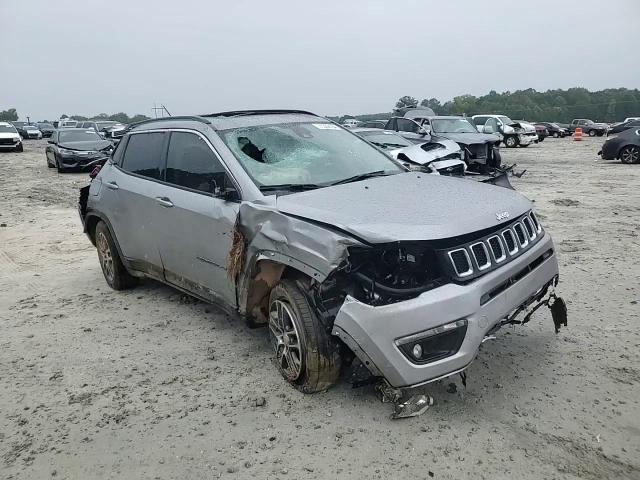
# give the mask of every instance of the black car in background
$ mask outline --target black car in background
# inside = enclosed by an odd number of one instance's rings
[[[80,169],[91,168],[97,165],[102,164],[107,160],[113,149],[113,145],[110,141],[103,139],[94,129],[84,130],[69,128],[55,131],[49,140],[45,151],[46,155],[47,164],[49,168],[57,168],[61,173],[70,169]]]
[[[538,122],[534,124],[537,126],[542,126],[546,128],[549,136],[556,138],[562,138],[568,135],[568,130],[559,126],[558,124],[550,122]]]
[[[27,122],[17,121],[13,121],[11,122],[10,122],[15,128],[19,134],[22,138],[26,138],[27,137],[27,133],[26,132],[25,127],[27,124]]]
[[[106,132],[111,129],[120,125],[122,125],[119,122],[106,120],[96,120],[94,121],[90,121],[78,122],[75,128],[88,129],[93,129],[104,137]]]
[[[627,164],[636,164],[640,163],[640,128],[631,128],[626,130],[614,137],[607,139],[603,145],[599,154],[603,160],[614,160],[618,159]]]
[[[55,130],[55,128],[51,123],[43,122],[39,122],[41,123],[37,123],[37,126],[42,133],[43,138],[51,137],[51,136]]]
[[[616,134],[620,133],[629,129],[636,128],[640,128],[640,120],[630,120],[628,121],[619,123],[612,126],[607,130],[607,135]]]

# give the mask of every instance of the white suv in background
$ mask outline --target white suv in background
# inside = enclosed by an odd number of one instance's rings
[[[0,151],[12,150],[13,151],[22,152],[23,150],[22,138],[16,129],[11,123],[5,122],[0,122]]]
[[[519,146],[526,147],[533,143],[538,143],[538,136],[534,126],[529,124],[516,122],[504,115],[473,115],[472,120],[478,130],[483,133],[498,133],[502,135],[504,144],[509,148],[513,148]]]

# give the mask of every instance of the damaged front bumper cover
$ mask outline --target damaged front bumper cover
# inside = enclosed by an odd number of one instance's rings
[[[450,283],[426,292],[415,298],[400,302],[381,306],[368,305],[348,296],[336,316],[332,332],[348,346],[373,375],[384,379],[394,388],[406,388],[421,385],[462,371],[473,361],[483,340],[523,307],[531,306],[558,278],[558,266],[551,238],[547,235],[524,255],[468,284]],[[488,300],[486,294],[508,285]],[[423,355],[432,355],[426,363],[419,360]]]

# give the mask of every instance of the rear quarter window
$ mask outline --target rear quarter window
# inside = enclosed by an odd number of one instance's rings
[[[163,162],[163,157],[165,142],[167,135],[160,132],[144,133],[131,134],[127,142],[122,159],[121,166],[124,170],[132,173],[153,179],[162,179],[164,167]]]

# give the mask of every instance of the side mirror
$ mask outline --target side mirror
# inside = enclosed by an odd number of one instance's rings
[[[490,134],[491,134],[495,133],[494,128],[490,125],[485,125],[483,128],[483,133]]]
[[[213,197],[221,199],[225,201],[239,201],[240,197],[238,192],[235,187],[229,179],[225,176],[222,186],[218,186],[215,180],[212,180],[213,193]]]

